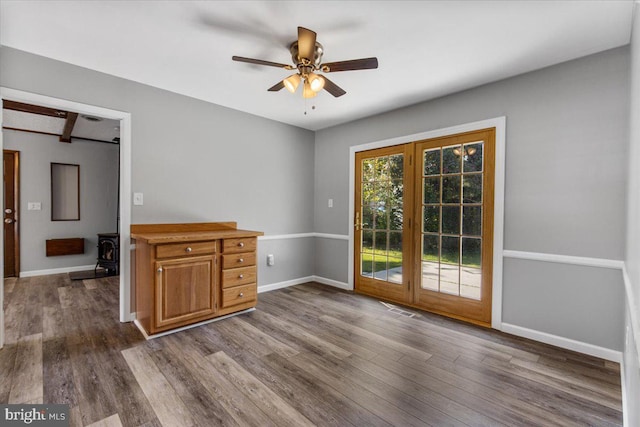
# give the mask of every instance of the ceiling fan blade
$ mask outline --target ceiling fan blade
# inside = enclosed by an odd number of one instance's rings
[[[237,56],[232,56],[232,60],[240,62],[250,63],[251,64],[271,66],[280,68],[289,69],[294,69],[291,65],[284,64],[268,61],[256,59]]]
[[[322,64],[321,68],[323,72],[332,72],[347,71],[367,69],[374,69],[378,68],[378,61],[376,57],[370,57],[372,58],[367,58],[335,62]]]
[[[347,93],[345,91],[330,80],[327,77],[323,76],[321,77],[325,80],[324,86],[324,90],[325,90],[335,97],[339,97]]]
[[[303,27],[298,27],[298,56],[301,58],[305,58],[313,62],[314,60],[314,56],[316,40],[316,34],[314,31],[307,29]]]
[[[275,92],[281,90],[283,87],[284,89],[284,83],[283,81],[279,81],[279,82],[267,90],[269,91],[273,91]]]

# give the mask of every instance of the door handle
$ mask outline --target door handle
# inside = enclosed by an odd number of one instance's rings
[[[14,221],[13,219],[9,218],[5,218],[4,221],[4,223],[9,224],[13,223]]]
[[[10,208],[6,208],[5,211],[5,213],[9,214],[13,213],[13,210]]]
[[[360,211],[356,212],[355,225],[355,230],[358,231],[360,227]]]

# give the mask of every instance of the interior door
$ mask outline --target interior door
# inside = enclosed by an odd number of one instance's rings
[[[355,225],[354,223],[355,289],[358,292],[401,302],[410,302],[411,259],[412,247],[411,242],[410,221],[413,183],[412,174],[412,164],[413,150],[410,144],[402,145],[356,153]]]
[[[4,175],[3,179],[4,215],[3,221],[4,227],[4,277],[17,277],[19,274],[19,229],[17,221],[18,219],[19,195],[19,152],[11,150],[3,150],[3,167]]]
[[[415,218],[420,218],[420,226],[415,227],[414,238],[415,261],[414,268],[414,301],[416,305],[431,311],[487,326],[491,325],[491,311],[493,240],[493,209],[495,129],[488,129],[418,142],[415,144],[416,162],[420,169],[415,178],[416,191]]]

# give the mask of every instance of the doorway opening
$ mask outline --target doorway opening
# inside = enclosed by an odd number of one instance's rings
[[[131,117],[130,113],[75,102],[2,87],[0,91],[0,101],[9,100],[17,102],[42,106],[46,108],[58,109],[92,117],[100,117],[120,121],[120,151],[119,155],[120,169],[120,178],[117,186],[119,205],[118,213],[120,225],[120,247],[121,253],[119,261],[119,304],[120,322],[133,321],[130,298],[131,294],[130,286],[130,240],[131,206],[130,198],[131,188]],[[4,342],[4,283],[0,281],[0,347]],[[0,134],[0,145],[4,146],[3,138]],[[2,263],[0,267],[4,268],[4,257],[0,257]]]

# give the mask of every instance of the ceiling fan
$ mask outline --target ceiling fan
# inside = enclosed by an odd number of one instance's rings
[[[303,82],[303,98],[314,98],[323,88],[335,97],[343,96],[346,92],[326,77],[320,76],[317,72],[326,73],[378,68],[378,61],[376,57],[325,63],[321,63],[323,52],[323,46],[316,39],[317,34],[313,31],[303,27],[298,27],[298,39],[289,46],[294,66],[290,65],[245,57],[233,56],[231,60],[253,64],[271,66],[291,70],[297,69],[297,73],[293,74],[274,85],[268,91],[278,91],[285,88],[293,94],[299,85]]]

